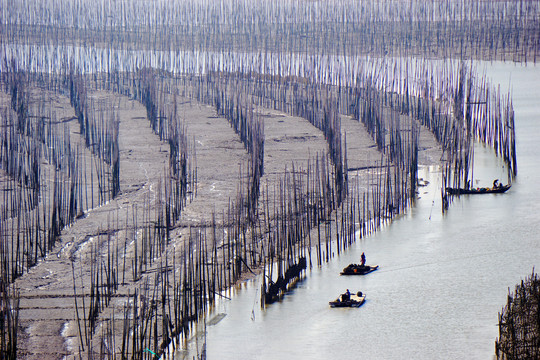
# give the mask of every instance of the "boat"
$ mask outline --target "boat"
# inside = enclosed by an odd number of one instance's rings
[[[507,191],[511,186],[511,184],[506,184],[508,185],[504,185],[488,188],[485,187],[481,188],[469,188],[471,189],[457,188],[447,187],[446,192],[450,195],[472,194],[476,194],[499,193],[503,193]]]
[[[366,295],[359,291],[355,294],[341,294],[336,300],[328,302],[332,308],[339,307],[360,307],[365,301]]]
[[[373,266],[357,264],[349,264],[348,266],[344,268],[340,275],[365,275],[374,271],[378,269],[378,265]]]

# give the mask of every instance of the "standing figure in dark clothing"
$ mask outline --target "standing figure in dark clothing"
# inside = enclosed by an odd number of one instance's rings
[[[361,256],[361,266],[365,266],[366,258],[364,252],[363,252]]]

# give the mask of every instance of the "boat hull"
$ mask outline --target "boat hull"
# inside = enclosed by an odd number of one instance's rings
[[[507,191],[511,186],[510,184],[499,187],[491,188],[474,188],[470,189],[456,188],[447,187],[446,192],[451,195],[474,194],[478,194],[499,193],[503,193]]]
[[[365,275],[370,273],[378,269],[378,265],[373,266],[365,265],[354,264],[350,264],[345,268],[343,270],[340,274],[341,275]]]
[[[361,296],[355,295],[351,295],[349,300],[343,300],[339,298],[333,301],[329,302],[330,307],[334,308],[347,307],[359,307],[363,305],[365,301],[366,296],[362,294]]]

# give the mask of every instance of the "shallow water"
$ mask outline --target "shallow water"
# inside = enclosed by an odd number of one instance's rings
[[[420,189],[420,198],[409,212],[372,236],[362,239],[338,258],[320,268],[314,268],[283,301],[260,310],[260,278],[249,282],[229,300],[218,301],[214,314],[223,314],[206,327],[206,350],[208,359],[323,359],[347,357],[378,359],[492,359],[494,352],[494,342],[498,334],[497,316],[506,302],[507,293],[540,262],[540,245],[538,241],[540,229],[540,196],[537,188],[540,183],[540,143],[538,139],[540,132],[540,70],[533,66],[526,67],[497,63],[485,63],[487,75],[504,88],[511,80],[516,118],[518,177],[509,192],[503,195],[465,196],[454,201],[446,215],[441,214],[439,188],[440,174],[437,168],[422,169],[419,176],[430,181],[428,186]],[[490,150],[476,146],[475,177],[479,186],[489,186],[494,178],[506,179],[505,171]],[[348,288],[352,291],[363,290],[367,295],[366,303],[360,309],[330,309],[327,303]],[[380,264],[380,269],[368,276],[352,277],[339,276],[340,270],[351,262],[358,262],[362,251],[367,254],[367,264]]]

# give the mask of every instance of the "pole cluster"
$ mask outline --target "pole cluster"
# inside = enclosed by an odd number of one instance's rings
[[[504,160],[510,183],[517,174],[514,116],[511,96],[492,86],[469,59],[535,61],[540,53],[540,4],[536,1],[413,0],[409,1],[254,1],[232,0],[170,1],[0,0],[0,99],[3,106],[0,110],[0,352],[0,357],[16,358],[19,296],[13,284],[61,244],[70,255],[77,337],[73,351],[81,356],[141,359],[173,354],[220,296],[226,298],[233,286],[246,277],[262,272],[261,307],[280,299],[313,266],[321,266],[362,237],[372,233],[414,204],[417,191],[421,131],[429,130],[440,146],[443,164],[442,203],[444,212],[451,201],[444,192],[445,186],[464,187],[474,180],[474,143],[483,142]],[[227,121],[245,152],[238,165],[237,187],[224,207],[207,211],[201,221],[183,215],[198,194],[197,134],[187,127],[190,120],[180,108],[193,108],[210,107],[217,118]],[[268,110],[308,121],[325,139],[325,149],[311,153],[304,163],[284,163],[280,174],[266,174],[270,160],[265,134],[265,114]],[[149,130],[162,147],[155,155],[168,157],[156,182],[128,186],[125,172],[131,156],[121,143],[130,119],[120,118],[120,99],[143,106]],[[352,168],[351,146],[361,141],[343,129],[349,119],[369,135],[367,147],[376,151],[376,159],[363,166]],[[97,227],[69,248],[64,234],[93,212],[116,201],[117,205]],[[501,329],[510,329],[506,315],[501,316]]]

